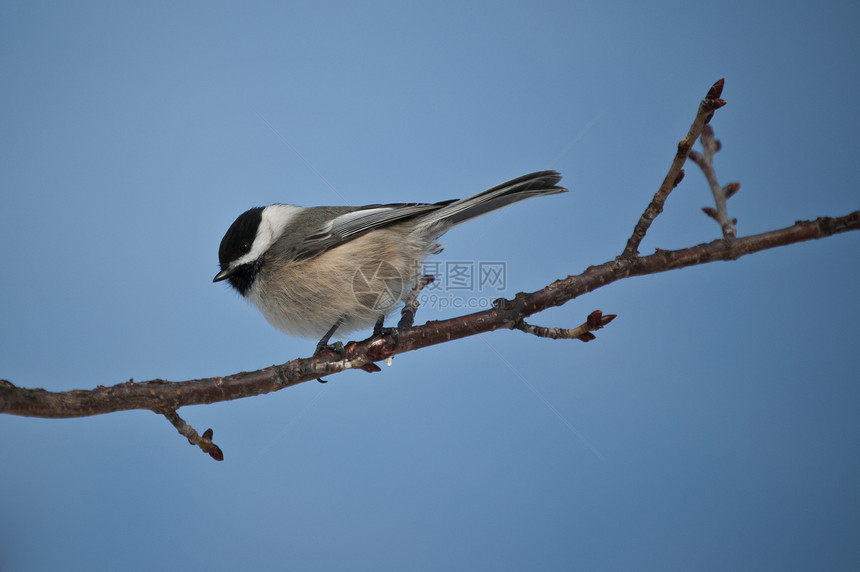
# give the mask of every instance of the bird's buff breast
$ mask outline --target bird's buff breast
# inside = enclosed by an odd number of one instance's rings
[[[320,338],[339,320],[344,320],[337,332],[343,334],[373,326],[380,316],[388,315],[406,294],[428,250],[425,242],[396,229],[385,229],[370,233],[328,251],[312,259],[287,264],[280,267],[264,262],[258,278],[248,293],[248,299],[255,304],[272,326],[289,334],[303,337]]]

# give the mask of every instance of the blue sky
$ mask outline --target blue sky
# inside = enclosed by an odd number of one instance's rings
[[[505,261],[508,297],[617,256],[660,181],[706,90],[724,76],[728,103],[712,123],[724,147],[715,160],[720,180],[744,185],[728,205],[741,234],[761,232],[818,215],[843,215],[860,207],[857,179],[860,73],[859,9],[846,3],[537,2],[405,3],[10,3],[0,8],[0,240],[4,246],[0,299],[0,376],[22,386],[61,390],[156,378],[180,380],[256,369],[312,353],[313,341],[283,336],[224,284],[212,284],[220,238],[233,219],[248,207],[280,202],[308,205],[440,200],[463,196],[532,170],[558,168],[571,193],[519,204],[448,233],[441,261]],[[572,327],[597,308],[620,316],[591,343],[542,340],[514,332],[491,333],[397,357],[381,374],[350,372],[271,395],[179,411],[198,430],[212,427],[227,460],[218,464],[187,444],[163,418],[142,410],[67,421],[0,416],[0,570],[296,569],[301,570],[691,570],[856,570],[860,564],[860,386],[856,368],[860,234],[852,233],[721,263],[623,281],[531,319],[541,325]],[[643,253],[713,240],[720,229],[699,210],[712,202],[703,176],[688,164],[687,175],[642,245]],[[457,315],[422,307],[418,321]]]

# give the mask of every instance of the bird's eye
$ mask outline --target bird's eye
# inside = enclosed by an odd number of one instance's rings
[[[240,245],[240,251],[243,253],[247,253],[249,252],[251,248],[251,244],[246,242]]]

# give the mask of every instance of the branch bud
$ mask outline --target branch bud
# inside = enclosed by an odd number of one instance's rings
[[[730,198],[740,190],[741,186],[740,182],[733,182],[726,185],[723,189],[724,194],[726,199]]]
[[[586,322],[589,328],[597,329],[601,326],[602,318],[602,310],[596,310],[588,315]]]
[[[209,450],[208,453],[214,460],[219,461],[223,461],[224,457],[223,453],[217,445],[213,444]]]
[[[717,220],[717,212],[715,208],[706,206],[707,207],[702,207],[702,211],[707,215],[715,220]]]
[[[724,86],[725,79],[721,78],[714,83],[709,90],[706,97],[708,99],[715,99],[720,97],[722,93]]]

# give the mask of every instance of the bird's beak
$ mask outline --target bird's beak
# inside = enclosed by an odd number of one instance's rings
[[[222,270],[213,278],[213,282],[217,282],[222,281],[230,277],[234,273],[234,269],[227,268],[227,269]]]

